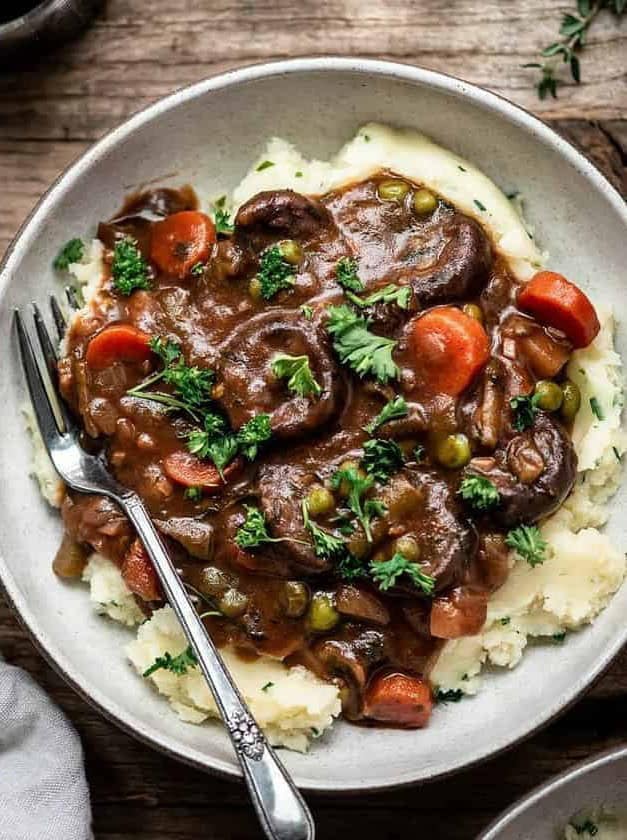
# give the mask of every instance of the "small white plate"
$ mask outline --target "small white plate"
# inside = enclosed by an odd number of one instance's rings
[[[417,128],[475,163],[506,190],[519,189],[525,196],[528,217],[543,248],[551,252],[551,265],[571,276],[598,299],[615,305],[624,300],[627,257],[627,212],[620,196],[586,159],[542,122],[499,97],[455,79],[418,68],[376,61],[323,58],[297,60],[248,68],[204,81],[155,103],[103,138],[57,181],[22,228],[3,263],[0,279],[0,333],[3,343],[0,403],[2,410],[0,509],[0,576],[11,602],[43,653],[81,694],[117,723],[158,748],[198,766],[233,776],[238,773],[227,738],[218,725],[194,726],[180,722],[162,699],[133,673],[122,651],[129,632],[95,615],[83,586],[64,584],[55,578],[50,567],[62,527],[56,515],[46,508],[29,474],[30,446],[18,409],[25,396],[11,325],[12,308],[34,299],[46,306],[48,293],[56,284],[50,264],[60,243],[75,235],[92,236],[97,222],[113,214],[126,192],[143,182],[190,183],[214,195],[234,187],[271,135],[286,137],[308,155],[330,156],[367,120]],[[437,709],[428,730],[412,731],[356,728],[341,722],[307,755],[282,753],[299,786],[311,790],[356,791],[395,786],[442,776],[489,757],[529,735],[571,703],[608,664],[627,638],[627,587],[623,588],[593,626],[569,637],[564,647],[533,646],[515,671],[488,677],[479,696]],[[624,545],[625,519],[614,514],[608,529],[619,545]],[[615,513],[624,502],[625,489],[611,503]],[[625,339],[621,333],[618,348],[625,354]]]

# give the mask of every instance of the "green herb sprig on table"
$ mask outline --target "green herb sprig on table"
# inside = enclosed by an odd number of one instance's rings
[[[575,83],[579,84],[581,80],[581,68],[578,54],[585,45],[589,28],[599,13],[604,9],[614,13],[620,19],[627,8],[627,0],[578,0],[576,13],[567,12],[563,15],[559,33],[561,37],[541,51],[541,56],[548,61],[526,63],[522,67],[540,69],[540,77],[535,87],[539,97],[542,101],[549,95],[556,99],[558,86],[564,82],[556,76],[557,67],[555,62],[550,59],[560,59],[569,67],[571,76]]]

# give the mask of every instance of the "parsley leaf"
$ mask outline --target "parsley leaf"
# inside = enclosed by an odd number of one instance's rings
[[[261,413],[256,415],[246,422],[237,432],[237,441],[242,452],[248,460],[252,461],[257,457],[259,445],[268,441],[271,437],[272,431],[271,432],[270,415]]]
[[[538,410],[537,405],[536,396],[524,395],[516,396],[510,399],[510,406],[514,414],[513,422],[513,426],[516,431],[521,432],[533,425]]]
[[[505,540],[506,544],[533,567],[543,563],[546,558],[546,551],[548,544],[543,538],[537,526],[521,525],[509,531]]]
[[[394,303],[400,308],[406,310],[409,308],[412,295],[412,289],[408,286],[400,286],[393,284],[389,284],[377,290],[364,298],[360,298],[353,294],[346,294],[350,301],[359,307],[369,307],[381,302],[384,303]]]
[[[336,566],[335,571],[338,576],[345,580],[352,581],[366,576],[367,570],[362,561],[350,552],[346,551],[345,555],[341,557]]]
[[[274,166],[275,165],[273,161],[269,160],[264,160],[256,167],[256,171],[259,172],[264,171],[264,170]]]
[[[347,551],[343,540],[321,528],[311,520],[308,505],[305,498],[302,502],[302,512],[304,525],[312,537],[314,552],[317,557],[329,560],[341,560]]]
[[[357,265],[355,260],[349,257],[342,257],[336,264],[335,274],[337,283],[345,289],[354,292],[363,292],[364,286],[357,273]]]
[[[294,280],[294,267],[288,262],[284,258],[278,245],[274,245],[263,252],[261,256],[259,270],[257,274],[262,297],[266,300],[270,299],[281,290],[293,288]]]
[[[476,475],[469,475],[462,480],[459,491],[459,495],[473,508],[479,512],[485,512],[495,507],[500,502],[500,495],[495,485],[488,479],[484,477]]]
[[[230,219],[230,213],[217,205],[214,210],[214,221],[217,234],[232,234],[234,231],[234,226]]]
[[[593,414],[599,421],[603,421],[605,419],[603,411],[599,403],[597,398],[593,396],[589,401],[591,410]]]
[[[136,240],[130,237],[126,237],[115,244],[111,268],[113,289],[121,295],[127,296],[137,289],[146,289],[150,288],[148,265],[139,250]]]
[[[374,439],[365,442],[363,448],[364,454],[361,462],[364,469],[380,483],[385,483],[391,475],[398,471],[404,465],[404,459],[402,451],[396,442],[392,440]]]
[[[163,381],[171,385],[180,397],[182,401],[194,408],[199,408],[208,402],[211,397],[215,374],[211,369],[202,369],[196,366],[190,366],[185,363],[181,355],[175,362],[168,365],[163,372]]]
[[[364,476],[354,467],[337,470],[331,478],[331,486],[337,490],[341,489],[345,492],[349,509],[354,513],[363,528],[368,542],[372,542],[371,523],[373,518],[381,516],[385,513],[385,505],[380,501],[375,499],[363,500],[364,495],[373,487],[375,479],[372,475]]]
[[[186,674],[189,668],[194,668],[198,663],[197,657],[190,645],[184,651],[174,657],[167,651],[161,656],[157,657],[152,665],[143,672],[142,676],[146,678],[158,670],[163,669],[171,672],[178,676]]]
[[[311,306],[307,304],[303,304],[300,308],[301,313],[306,320],[310,321],[313,319],[314,311]]]
[[[263,685],[261,689],[263,692],[267,692],[268,690],[274,686],[274,683],[270,681]]]
[[[195,501],[200,501],[203,496],[203,489],[199,485],[194,487],[187,487],[184,492],[184,498],[188,500]]]
[[[435,579],[430,575],[424,572],[419,564],[408,560],[402,553],[396,552],[390,560],[379,562],[370,561],[370,575],[382,591],[386,591],[393,586],[401,575],[405,574],[409,576],[416,587],[420,589],[427,595],[432,595],[435,587]]]
[[[378,415],[368,424],[363,429],[371,435],[382,425],[392,420],[401,418],[407,416],[408,412],[408,407],[405,399],[401,396],[396,396],[386,404]]]
[[[169,339],[164,339],[160,337],[154,336],[149,341],[150,348],[152,352],[159,356],[166,367],[178,360],[181,355],[181,348],[179,344]]]
[[[190,432],[187,437],[187,446],[190,453],[202,459],[210,459],[215,465],[223,478],[223,468],[237,455],[239,447],[237,437],[232,433],[227,431],[227,425],[224,419],[220,415],[213,413],[206,413],[203,419],[204,429],[196,429]]]
[[[277,354],[274,358],[271,365],[272,371],[277,378],[286,379],[288,389],[299,396],[304,397],[314,394],[317,398],[322,392],[322,388],[315,378],[311,370],[309,358],[305,355],[299,356],[293,356],[286,354]]]
[[[342,363],[347,364],[361,377],[371,373],[382,384],[399,377],[399,369],[392,357],[392,353],[396,346],[396,341],[371,333],[368,328],[369,324],[368,320],[354,312],[349,306],[344,305],[337,307],[330,307],[327,329],[333,339],[333,345]]]
[[[60,271],[67,270],[70,264],[80,262],[83,257],[85,249],[83,241],[79,238],[73,238],[67,242],[60,250],[53,262],[54,269]]]
[[[261,510],[255,506],[244,505],[246,512],[246,517],[244,522],[238,529],[235,537],[235,541],[240,548],[249,550],[260,546],[264,544],[286,542],[289,538],[274,538],[270,536],[265,518]],[[297,543],[302,541],[294,540]]]
[[[595,837],[599,831],[599,826],[590,819],[586,819],[585,822],[576,824],[571,821],[570,825],[575,831],[577,835],[582,835],[587,834],[591,837]]]
[[[460,689],[450,689],[446,690],[438,689],[435,693],[435,699],[436,703],[441,703],[458,702],[462,700],[464,696],[464,692]]]

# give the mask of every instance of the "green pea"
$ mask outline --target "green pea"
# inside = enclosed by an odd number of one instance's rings
[[[436,449],[436,456],[439,463],[443,466],[450,469],[457,469],[466,465],[471,460],[471,451],[468,439],[464,434],[459,433],[448,435],[438,442]]]
[[[280,241],[278,246],[284,260],[293,265],[296,265],[300,263],[303,257],[303,251],[301,245],[295,240],[288,239]]]
[[[409,184],[401,180],[395,179],[389,179],[379,183],[377,190],[380,199],[386,201],[402,201],[409,192]]]
[[[307,495],[307,504],[310,515],[314,517],[330,512],[335,506],[335,499],[333,495],[328,489],[321,485],[313,485],[310,489]]]
[[[283,585],[279,598],[282,609],[286,616],[292,618],[300,618],[305,612],[309,602],[309,590],[306,584],[298,581],[286,581]]]
[[[541,380],[536,383],[534,391],[534,403],[541,409],[545,411],[556,411],[562,406],[564,395],[562,389],[557,383],[549,380]]]
[[[579,387],[575,383],[570,380],[566,380],[562,386],[563,400],[561,406],[561,414],[564,420],[569,423],[573,422],[581,404],[581,395]]]
[[[312,596],[307,615],[307,623],[310,629],[315,632],[325,632],[334,628],[340,622],[340,616],[334,605],[332,598],[328,594],[322,593],[317,593]]]
[[[243,593],[236,589],[231,588],[226,590],[222,596],[218,599],[218,608],[227,618],[235,618],[239,617],[245,613],[248,606],[248,597]]]
[[[413,203],[414,211],[419,215],[428,215],[434,212],[438,204],[438,199],[433,193],[426,189],[421,189],[414,192]]]
[[[412,562],[418,562],[421,553],[420,546],[415,538],[409,535],[405,535],[396,539],[394,543],[394,550],[403,555],[408,560]]]
[[[250,280],[248,290],[250,295],[255,301],[259,301],[262,296],[262,290],[261,283],[258,277],[255,276]]]
[[[479,305],[472,303],[468,303],[463,306],[463,312],[468,316],[472,318],[480,323],[483,323],[484,319],[483,311]]]

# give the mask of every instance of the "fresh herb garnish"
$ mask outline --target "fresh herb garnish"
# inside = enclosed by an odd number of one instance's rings
[[[464,696],[464,692],[460,689],[450,689],[446,690],[438,689],[435,693],[435,699],[436,703],[441,703],[458,702],[462,700]]]
[[[360,377],[370,374],[383,384],[399,377],[399,369],[391,356],[396,346],[396,341],[371,333],[368,328],[370,322],[346,305],[330,307],[327,329],[333,339],[333,345],[342,363],[348,364]]]
[[[190,274],[193,276],[202,276],[206,268],[206,263],[201,262],[197,262],[191,267]]]
[[[70,264],[80,262],[83,257],[85,250],[84,242],[79,238],[73,238],[67,242],[60,250],[53,262],[54,270],[63,271],[67,270]]]
[[[499,621],[499,622],[502,626],[506,626],[510,624],[511,620],[511,617],[507,616],[506,617],[502,617]]]
[[[401,396],[396,396],[387,402],[379,414],[368,424],[364,428],[369,434],[373,434],[379,427],[392,420],[405,417],[408,413],[408,407],[405,399]]]
[[[226,422],[222,416],[210,411],[203,416],[203,429],[196,429],[187,434],[187,447],[190,453],[201,459],[208,459],[212,461],[222,476],[224,469],[237,454],[239,447],[236,435],[229,431]]]
[[[407,559],[402,553],[396,552],[390,560],[379,562],[370,561],[370,574],[372,578],[382,591],[390,589],[396,582],[401,575],[407,575],[416,587],[420,589],[427,595],[432,595],[435,587],[435,579],[430,575],[424,572],[420,565]]]
[[[511,548],[522,558],[526,560],[532,567],[543,563],[546,558],[546,551],[548,544],[543,538],[537,526],[521,525],[509,531],[504,542]]]
[[[616,446],[612,446],[612,449],[615,457],[618,462],[622,462],[622,455]]]
[[[292,288],[294,281],[294,267],[284,258],[278,245],[273,245],[261,254],[259,269],[257,276],[259,281],[261,294],[264,300],[269,300],[280,291]]]
[[[404,462],[403,452],[394,440],[373,439],[365,442],[363,446],[364,455],[361,462],[364,469],[380,483],[384,483],[403,466]]]
[[[202,487],[197,486],[186,488],[183,495],[185,499],[193,501],[200,501],[203,496],[203,491]]]
[[[161,669],[169,671],[174,674],[180,676],[186,674],[188,670],[197,666],[198,662],[197,658],[191,646],[188,646],[183,652],[173,657],[169,652],[165,652],[162,656],[157,657],[152,665],[144,671],[142,676],[146,678]]]
[[[352,303],[360,307],[364,308],[373,306],[378,303],[394,303],[400,308],[406,310],[409,308],[412,295],[412,289],[408,286],[401,286],[394,284],[389,284],[373,292],[365,298],[360,298],[356,295],[349,292],[345,295]]]
[[[256,171],[259,172],[264,171],[264,170],[274,166],[275,164],[273,161],[269,160],[264,160],[256,167]]]
[[[355,260],[349,257],[342,257],[336,264],[335,274],[337,283],[345,289],[352,292],[363,292],[364,286],[357,273],[357,264]]]
[[[561,644],[565,641],[566,635],[566,633],[567,632],[564,631],[553,634],[551,638],[555,644]]]
[[[347,551],[340,559],[336,566],[335,571],[338,576],[345,580],[352,581],[367,576],[367,569],[359,558]]]
[[[582,823],[576,823],[571,821],[570,825],[575,831],[577,835],[582,835],[587,833],[589,836],[593,837],[598,834],[599,828],[591,819],[587,819]]]
[[[263,513],[259,508],[253,506],[245,505],[246,517],[244,522],[238,529],[235,536],[235,542],[241,548],[247,550],[257,548],[265,544],[286,542],[291,541],[306,545],[303,541],[285,537],[274,538],[269,535],[266,520]]]
[[[150,288],[150,284],[148,272],[148,266],[139,249],[136,240],[130,237],[126,237],[115,244],[111,268],[113,290],[124,296],[128,296],[134,291],[140,289],[144,290]]]
[[[272,371],[277,378],[286,379],[288,389],[299,396],[304,397],[312,395],[318,397],[322,392],[322,388],[315,378],[311,370],[309,358],[305,355],[299,356],[293,356],[286,354],[277,354],[274,358],[271,365]]]
[[[346,550],[344,541],[323,529],[311,520],[308,505],[305,498],[302,502],[302,512],[304,525],[312,537],[314,552],[317,557],[329,560],[339,560],[344,557]]]
[[[589,401],[591,410],[594,415],[599,421],[603,421],[605,419],[603,411],[597,399],[594,395]]]
[[[585,45],[588,29],[598,14],[603,9],[609,9],[620,19],[627,8],[627,0],[577,0],[577,14],[567,13],[563,15],[559,33],[562,37],[541,51],[541,56],[546,59],[560,59],[569,66],[572,79],[579,85],[581,79],[580,61],[577,54]],[[531,62],[521,65],[524,67],[540,69],[541,76],[535,87],[539,97],[543,101],[549,93],[553,98],[557,98],[557,88],[563,81],[555,76],[556,68],[555,63],[545,62]]]
[[[313,319],[314,311],[311,306],[307,304],[303,304],[300,308],[301,313],[306,320],[310,321]]]
[[[385,506],[379,499],[364,499],[365,494],[373,487],[375,479],[372,475],[363,475],[354,467],[337,470],[332,477],[331,482],[333,489],[337,490],[341,488],[346,490],[348,507],[355,514],[363,529],[368,542],[372,542],[371,523],[374,518],[382,516],[385,512]]]
[[[230,213],[223,208],[216,205],[214,212],[214,221],[217,234],[232,234],[234,231],[234,226],[230,218]]]
[[[271,438],[272,432],[271,428],[270,415],[261,413],[254,416],[243,425],[237,432],[237,442],[241,451],[249,461],[253,461],[257,456],[260,445],[266,442]]]
[[[267,692],[268,690],[274,686],[274,683],[270,681],[271,682],[267,682],[261,689],[263,692]]]
[[[510,406],[514,415],[513,420],[513,426],[516,431],[521,432],[533,425],[538,410],[535,395],[519,395],[510,399]]]
[[[475,510],[479,512],[485,512],[495,507],[500,502],[500,495],[495,485],[488,479],[484,477],[476,475],[469,475],[462,480],[459,491],[459,495]]]

